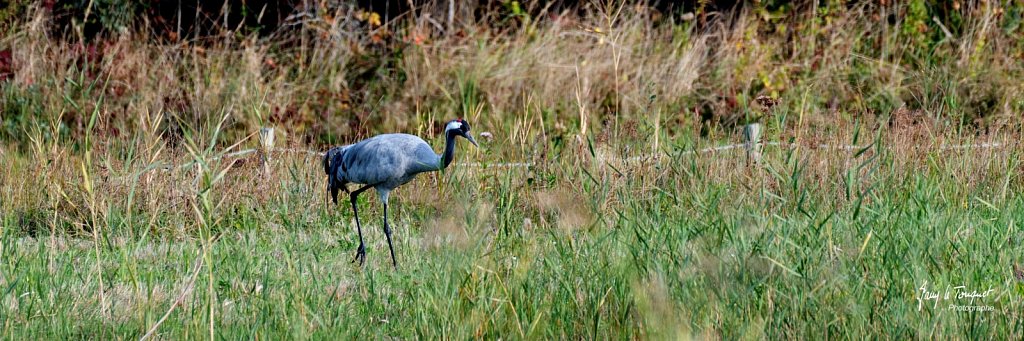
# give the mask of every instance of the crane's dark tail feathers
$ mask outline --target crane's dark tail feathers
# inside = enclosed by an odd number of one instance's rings
[[[322,162],[324,168],[325,174],[329,176],[331,174],[330,169],[331,159],[336,150],[335,148],[332,148],[325,153],[323,157]]]
[[[336,178],[337,176],[337,167],[341,164],[342,156],[344,151],[343,147],[336,147],[327,151],[324,156],[322,161],[325,173],[328,177],[328,181],[327,186],[331,196],[332,201],[337,205],[337,199],[338,191],[344,188],[344,184]]]

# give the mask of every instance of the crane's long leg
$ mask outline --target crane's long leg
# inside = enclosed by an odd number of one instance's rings
[[[354,263],[357,259],[361,267],[364,263],[366,258],[365,251],[365,246],[362,235],[361,231],[361,227],[358,215],[357,204],[357,196],[362,192],[368,189],[374,185],[367,185],[350,193],[350,199],[357,226],[357,229],[360,243],[357,249],[355,258],[353,260]]]
[[[384,231],[386,235],[393,264],[394,268],[397,269],[397,263],[392,244],[392,237],[391,239],[392,232],[388,223],[388,205],[385,201],[384,205]]]

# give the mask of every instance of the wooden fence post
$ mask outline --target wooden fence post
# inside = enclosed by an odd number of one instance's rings
[[[748,165],[752,162],[755,164],[760,164],[762,148],[761,137],[761,125],[758,123],[750,123],[745,125],[743,131],[744,144],[747,155]]]
[[[270,153],[274,146],[274,127],[264,127],[259,130],[260,152],[260,161],[266,175],[270,175]]]

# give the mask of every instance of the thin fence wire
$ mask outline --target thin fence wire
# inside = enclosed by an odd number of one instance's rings
[[[870,145],[836,145],[828,144],[806,145],[775,141],[760,143],[765,146],[780,147],[807,148],[811,150],[837,150],[851,152],[871,147]],[[495,163],[479,162],[469,162],[467,163],[459,163],[458,166],[463,167],[490,168],[516,168],[533,166],[533,162],[499,162]],[[1007,147],[1011,144],[1003,142],[986,143],[955,145],[941,145],[939,149],[945,151],[950,150],[983,149],[1002,148]],[[727,151],[744,148],[746,144],[738,143],[684,151],[675,155],[688,155]],[[287,148],[272,148],[271,153],[305,154],[309,157],[321,157],[326,153],[310,150]],[[260,149],[246,149],[206,159],[210,161],[221,159],[241,157],[250,154],[257,153]],[[645,160],[654,160],[667,155],[655,154],[647,154],[622,159],[631,162]],[[194,166],[195,160],[176,167],[179,169]]]

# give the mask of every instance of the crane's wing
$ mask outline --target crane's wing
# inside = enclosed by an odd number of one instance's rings
[[[409,180],[418,173],[438,169],[440,159],[425,141],[416,136],[405,134],[384,134],[365,140],[353,145],[342,153],[341,168],[342,177],[345,181],[363,184],[388,184],[392,186],[396,186]]]

